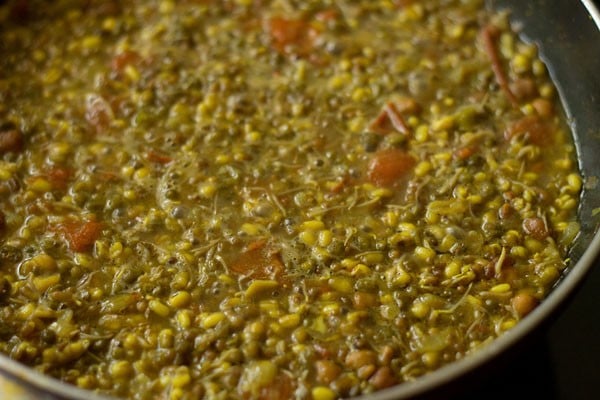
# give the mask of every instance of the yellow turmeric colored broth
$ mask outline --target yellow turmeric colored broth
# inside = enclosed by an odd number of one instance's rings
[[[575,151],[549,76],[533,45],[523,43],[509,28],[506,16],[487,12],[480,1],[347,1],[242,0],[232,1],[12,1],[0,8],[0,351],[34,369],[86,389],[129,399],[332,399],[364,394],[409,381],[478,350],[514,326],[541,302],[567,266],[566,251],[579,229],[575,219],[581,182],[575,163]]]

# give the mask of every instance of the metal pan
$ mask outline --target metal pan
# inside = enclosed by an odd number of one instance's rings
[[[384,400],[414,398],[447,398],[454,394],[460,394],[462,386],[482,373],[509,361],[512,354],[533,335],[549,324],[569,303],[590,272],[600,253],[600,215],[595,216],[594,210],[600,208],[600,112],[600,12],[591,0],[488,0],[489,5],[496,9],[510,9],[512,22],[522,33],[524,38],[538,45],[556,83],[574,134],[579,158],[579,166],[585,181],[580,210],[581,232],[570,254],[572,263],[567,273],[540,306],[514,328],[488,346],[472,355],[429,374],[412,382],[402,384],[364,397],[373,400]],[[36,372],[0,354],[0,393],[1,397],[19,400],[42,399],[54,400],[63,399],[108,400],[105,397],[70,386]]]

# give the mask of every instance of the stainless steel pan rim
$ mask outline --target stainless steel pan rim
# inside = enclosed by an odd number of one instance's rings
[[[565,304],[581,285],[596,261],[600,258],[600,233],[594,228],[593,238],[581,256],[557,286],[543,302],[529,315],[512,329],[486,346],[461,360],[452,363],[411,382],[404,383],[394,387],[361,397],[362,399],[379,400],[406,399],[428,394],[433,390],[453,382],[459,378],[480,368],[523,340],[537,328],[544,324],[560,306]],[[108,400],[112,398],[104,396],[69,385],[35,371],[28,367],[0,354],[0,372],[15,380],[17,384],[34,389],[37,393],[33,399],[45,394],[50,399],[56,398],[88,400]],[[580,0],[596,27],[600,31],[600,13],[592,0]],[[600,127],[596,127],[598,133],[600,136]],[[554,4],[548,4],[551,8]]]

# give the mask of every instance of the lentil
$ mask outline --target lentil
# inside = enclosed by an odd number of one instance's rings
[[[508,24],[507,15],[488,12],[480,0],[426,1],[169,1],[61,0],[8,0],[0,9],[0,262],[0,313],[3,317],[0,351],[37,370],[83,388],[125,398],[334,399],[368,393],[414,379],[480,349],[527,316],[548,293],[566,268],[568,247],[579,231],[576,214],[583,181],[577,169],[575,149],[551,80],[533,45],[525,45]]]

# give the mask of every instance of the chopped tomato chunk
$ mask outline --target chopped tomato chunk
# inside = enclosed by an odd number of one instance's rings
[[[300,19],[290,19],[282,17],[274,17],[269,20],[268,27],[269,32],[274,49],[283,54],[294,53],[304,56],[308,55],[314,46],[314,40],[317,33],[306,20]]]
[[[552,137],[552,128],[550,124],[536,115],[529,115],[531,116],[526,116],[518,120],[507,128],[504,134],[506,140],[509,140],[516,136],[527,135],[531,143],[533,144],[542,146],[550,144]]]
[[[81,222],[68,222],[60,225],[59,229],[63,234],[71,250],[78,252],[84,252],[90,250],[100,235],[102,230],[102,225],[100,222],[92,221],[85,221]]]
[[[280,281],[284,278],[285,267],[282,261],[279,251],[270,246],[265,240],[260,240],[250,244],[245,248],[234,262],[230,266],[230,270],[237,274],[249,277],[253,279],[272,279]]]
[[[374,157],[370,162],[368,166],[368,177],[370,181],[380,186],[389,186],[393,184],[398,180],[410,172],[415,164],[415,161],[413,157],[402,150],[398,149],[387,149],[375,153]]]
[[[50,182],[54,188],[61,189],[66,188],[68,182],[71,178],[73,174],[73,169],[56,167],[50,169],[44,174]]]

